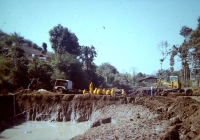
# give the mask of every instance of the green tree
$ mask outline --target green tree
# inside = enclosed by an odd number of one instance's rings
[[[198,67],[200,66],[199,62],[200,58],[200,16],[198,19],[198,27],[191,33],[189,42],[193,50],[192,53],[193,59],[193,63],[194,67]]]
[[[13,47],[11,53],[12,51],[11,56],[13,67],[13,73],[12,71],[13,77],[13,84],[17,87],[21,87],[26,88],[29,82],[28,73],[28,66],[29,62],[27,58],[26,57],[24,50],[19,47]]]
[[[24,37],[21,36],[15,32],[14,33],[10,35],[5,38],[5,41],[4,41],[7,46],[13,46],[18,47],[24,43]]]
[[[24,43],[26,43],[30,48],[32,46],[33,42],[31,40],[25,39],[24,38]]]
[[[47,45],[44,41],[42,44],[43,52],[41,53],[46,54],[47,50]]]
[[[54,27],[54,28],[49,31],[50,39],[50,40],[52,47],[56,54],[60,54],[61,55],[65,53],[66,52],[71,53],[69,54],[79,55],[80,53],[80,49],[78,41],[78,39],[75,34],[71,32],[68,28],[63,27],[62,25],[58,24],[58,25]]]
[[[95,47],[93,46],[90,47],[86,46],[82,46],[80,50],[81,54],[80,52],[80,57],[81,63],[82,61],[87,71],[92,70],[94,70],[94,66],[92,65],[92,61],[93,62],[95,57],[97,56],[97,52],[95,51]]]
[[[11,74],[10,76],[12,69],[13,69],[11,65],[11,61],[9,60],[10,59],[3,56],[0,56],[0,67],[1,65],[0,70],[0,93],[3,88],[10,89],[12,88],[11,84],[12,86],[11,82],[12,83]]]
[[[31,79],[31,83],[30,88],[37,89],[42,88],[47,89],[51,89],[49,90],[53,89],[51,87],[51,78],[53,71],[52,66],[48,64],[43,62],[40,62],[34,58],[33,59],[33,60],[30,66],[29,67],[28,71],[30,79]]]
[[[199,74],[199,69],[198,69],[200,66],[200,38],[199,40],[200,36],[200,17],[198,17],[197,22],[198,20],[198,25],[196,29],[192,31],[190,35],[189,36],[189,40],[188,42],[190,46],[189,56],[190,60],[189,62],[190,64],[190,68],[192,76],[191,78],[197,78],[197,77]],[[183,69],[183,72],[185,75],[184,70],[187,69],[185,70],[189,69],[189,65],[188,64],[184,64],[186,65],[185,69]]]
[[[53,70],[54,70],[51,78],[54,80],[57,79],[65,79],[72,80],[73,82],[74,88],[82,88],[88,86],[89,82],[88,76],[86,74],[82,68],[83,66],[84,65],[80,62],[79,62],[75,55],[69,54],[70,53],[66,53],[62,55],[54,55],[53,59],[51,63]]]
[[[174,57],[177,55],[181,60],[182,67],[183,71],[182,79],[185,83],[186,82],[189,80],[189,71],[190,73],[189,68],[188,58],[190,51],[191,47],[188,41],[184,40],[185,41],[181,44],[183,45],[178,46],[178,47],[174,45],[172,48],[171,53],[170,63],[171,67],[174,65]],[[170,72],[173,73],[173,71]]]
[[[29,82],[28,73],[28,60],[25,55],[23,50],[21,48],[17,47],[13,47],[11,52],[9,56],[10,57],[7,57],[1,56],[1,60],[0,64],[2,69],[0,70],[1,76],[0,75],[1,86],[5,88],[9,89],[9,91],[13,91],[17,88],[23,87],[21,88],[26,88]]]
[[[171,55],[170,60],[171,72],[172,74],[174,70],[174,66],[175,60],[174,62],[174,58],[177,54],[178,55],[180,59],[181,57],[183,76],[182,74],[182,79],[185,83],[186,82],[189,80],[190,74],[189,74],[190,72],[188,58],[190,56],[191,52],[192,46],[190,41],[187,41],[191,38],[193,31],[192,29],[186,26],[183,26],[180,31],[180,36],[181,34],[184,38],[184,42],[179,46],[175,46],[174,44],[170,52]]]
[[[102,64],[99,66],[98,66],[97,70],[97,74],[103,77],[104,77],[105,81],[104,79],[104,83],[112,85],[113,79],[113,75],[117,75],[119,73],[115,67],[108,63],[104,63]]]

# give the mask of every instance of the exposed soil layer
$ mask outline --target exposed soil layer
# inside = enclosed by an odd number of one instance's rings
[[[91,128],[83,135],[75,137],[74,139],[150,139],[177,140],[179,139],[184,140],[188,140],[193,139],[195,140],[200,139],[200,103],[192,98],[197,98],[196,96],[188,97],[179,96],[165,97],[156,97],[152,100],[147,97],[136,97],[133,103],[125,105],[113,105],[107,106],[96,111],[92,113],[92,116],[90,120],[92,128]],[[106,123],[104,124],[100,123],[96,123],[97,125],[96,127],[95,122],[100,122],[105,119],[111,117],[111,123]]]
[[[56,94],[51,92],[25,91],[20,91],[15,93],[17,110],[15,115],[22,116],[27,120],[46,121],[44,120],[55,121],[73,121],[77,122],[90,121],[90,129],[85,134],[72,138],[75,139],[151,139],[176,140],[180,139],[187,140],[193,139],[196,140],[200,139],[200,104],[199,100],[200,96],[176,96],[176,94],[170,94],[166,97],[162,96],[157,96],[152,99],[147,96],[142,97],[138,96],[124,97],[119,96],[115,97],[99,95]],[[3,114],[0,109],[1,116]]]

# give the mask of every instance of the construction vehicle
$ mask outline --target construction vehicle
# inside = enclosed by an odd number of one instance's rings
[[[161,94],[162,95],[166,95],[170,92],[174,92],[185,93],[185,95],[191,96],[193,93],[193,91],[190,87],[182,88],[181,82],[179,82],[178,76],[170,76],[170,82],[168,84],[168,88],[163,88]],[[158,86],[161,84],[158,84],[157,88],[158,90]]]
[[[63,93],[67,93],[73,89],[72,81],[68,80],[60,79],[56,79],[53,89],[55,92],[62,94]]]

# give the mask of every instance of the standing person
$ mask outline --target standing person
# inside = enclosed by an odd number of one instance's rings
[[[89,86],[89,91],[91,95],[93,92],[93,83],[91,82]]]
[[[155,87],[151,86],[151,94],[150,98],[152,99],[154,95],[154,88]]]

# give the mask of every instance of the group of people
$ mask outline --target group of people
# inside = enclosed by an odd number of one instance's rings
[[[115,90],[113,87],[110,91],[110,89],[105,90],[107,89],[96,88],[94,89],[92,81],[89,86],[89,93],[88,91],[84,89],[83,92],[83,94],[87,94],[88,93],[96,95],[108,95],[115,96]],[[150,98],[152,99],[154,96],[155,90],[153,86],[151,86],[151,91]],[[121,91],[122,96],[126,96],[126,93],[124,89],[122,89],[122,93]]]
[[[94,89],[92,81],[89,86],[89,93],[88,91],[84,89],[83,92],[83,94],[87,94],[88,93],[96,95],[108,95],[115,96],[115,90],[113,87],[110,91],[110,89],[105,90],[107,89],[96,88]],[[124,89],[122,89],[122,95],[125,96],[126,96],[126,93]]]

